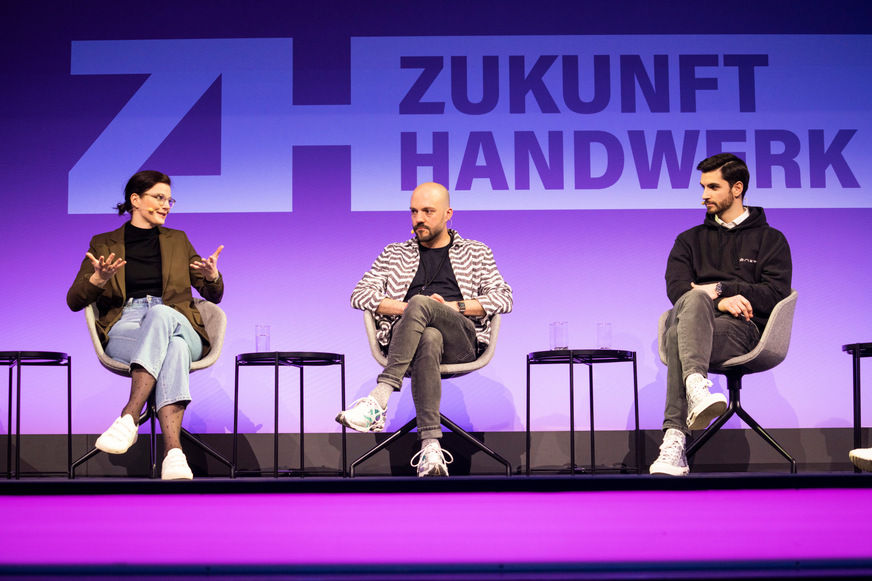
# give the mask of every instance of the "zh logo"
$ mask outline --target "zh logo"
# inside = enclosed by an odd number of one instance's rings
[[[263,212],[292,211],[292,132],[289,126],[292,110],[292,38],[278,39],[203,39],[104,41],[76,41],[72,43],[71,75],[148,75],[147,79],[76,163],[69,173],[68,214],[108,213],[117,200],[128,178],[141,168],[208,89],[220,78],[220,175],[173,177],[184,202],[178,209],[184,212]]]

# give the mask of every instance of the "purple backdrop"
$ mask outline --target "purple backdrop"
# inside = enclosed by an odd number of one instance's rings
[[[351,167],[364,139],[355,134],[342,141],[343,127],[316,123],[329,106],[352,106],[352,37],[414,35],[425,46],[427,36],[689,34],[698,32],[699,18],[678,7],[645,7],[631,14],[614,7],[581,8],[589,3],[551,3],[509,13],[503,7],[450,2],[425,8],[396,1],[375,9],[348,2],[321,4],[254,1],[238,6],[193,2],[165,8],[149,3],[90,2],[88,9],[66,6],[47,11],[38,4],[16,2],[4,9],[0,60],[0,163],[3,169],[2,200],[8,216],[0,234],[6,283],[0,291],[0,350],[56,350],[71,353],[74,363],[74,432],[102,432],[126,400],[127,382],[102,370],[93,355],[81,314],[68,311],[63,299],[93,234],[116,228],[123,220],[110,214],[68,213],[73,168],[146,81],[146,74],[72,75],[71,58],[73,42],[99,40],[252,38],[293,38],[293,106],[311,106],[305,120],[311,139],[282,141],[291,211],[227,211],[227,204],[257,199],[258,190],[194,194],[196,176],[221,172],[221,91],[232,85],[228,76],[213,84],[146,163],[178,178],[173,193],[180,203],[166,225],[184,230],[202,255],[226,245],[219,264],[228,288],[222,306],[230,321],[220,363],[191,377],[194,398],[185,425],[196,433],[232,430],[233,357],[254,350],[254,324],[271,324],[273,349],[340,352],[346,354],[349,400],[368,391],[379,371],[366,346],[361,314],[348,306],[350,290],[384,245],[408,237],[409,218],[402,204],[393,211],[352,211],[352,197],[360,191]],[[548,323],[568,320],[573,348],[594,347],[596,322],[611,322],[614,347],[638,352],[642,428],[657,428],[661,423],[665,372],[656,355],[656,319],[668,306],[663,283],[664,261],[677,233],[702,221],[696,182],[691,180],[684,209],[646,209],[660,192],[621,185],[594,194],[621,200],[622,210],[465,210],[462,197],[456,198],[453,226],[465,237],[488,242],[515,295],[515,311],[505,317],[496,358],[482,373],[446,382],[444,410],[455,420],[479,430],[524,430],[525,354],[548,348]],[[819,208],[790,208],[788,190],[757,191],[753,179],[749,204],[778,199],[766,214],[791,242],[799,298],[791,352],[782,366],[749,382],[746,399],[759,421],[770,428],[848,427],[851,418],[850,361],[840,350],[841,344],[872,339],[867,294],[872,282],[869,265],[869,184],[860,180],[856,207],[828,208],[830,189],[798,190],[819,202]],[[715,44],[742,46],[730,34],[858,34],[870,20],[870,7],[860,1],[841,15],[799,9],[774,20],[765,1],[744,8],[745,22],[725,25]],[[30,368],[26,373],[22,432],[63,433],[65,408],[60,371]],[[629,366],[597,370],[597,424],[601,429],[626,429],[633,422]],[[565,429],[568,425],[565,369],[535,368],[533,429]],[[335,432],[337,376],[331,369],[308,372],[307,431]],[[251,369],[244,377],[240,424],[243,432],[272,431],[270,373]],[[88,189],[106,178],[94,172],[75,183],[107,209],[119,201],[124,182]],[[393,400],[389,429],[400,425],[413,414],[407,389]],[[283,398],[282,432],[297,429],[294,388]],[[869,143],[869,106],[850,114],[860,119],[856,143]],[[664,128],[664,120],[649,113],[639,119],[651,132]],[[867,91],[872,76],[867,75],[848,79],[858,94]],[[133,147],[144,135],[132,129],[120,135]],[[581,398],[577,421],[584,422],[586,405]],[[702,42],[699,51],[724,52]],[[832,196],[846,191],[834,182]],[[503,208],[498,191],[492,207]],[[816,128],[816,110],[806,126]],[[870,36],[857,36],[868,48]],[[289,388],[297,375],[288,371]]]

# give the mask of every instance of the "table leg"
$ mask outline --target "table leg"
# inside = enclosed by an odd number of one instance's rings
[[[274,478],[278,478],[278,441],[279,419],[279,359],[278,352],[276,352],[274,366]]]
[[[531,452],[531,418],[530,403],[531,397],[530,393],[531,385],[531,370],[530,359],[528,355],[527,359],[526,370],[526,427],[525,448],[526,468],[525,472],[526,476],[530,476],[531,466],[531,460],[530,456]]]
[[[590,442],[591,464],[591,474],[595,474],[596,470],[595,453],[595,434],[594,411],[594,391],[593,370],[594,366],[592,362],[588,364],[589,374],[589,397],[590,419]]]
[[[20,353],[19,352],[16,362],[17,369],[16,386],[16,438],[15,461],[15,478],[17,481],[20,477],[20,417],[21,405],[20,401],[21,387],[21,374],[22,370]]]
[[[576,468],[575,453],[575,434],[574,411],[574,368],[572,351],[569,351],[569,369],[570,391],[570,459],[570,474],[574,477]]]
[[[642,444],[639,420],[638,384],[637,381],[637,364],[635,351],[633,352],[632,361],[633,366],[634,396],[634,430],[636,453],[636,467],[637,475],[641,475],[642,471]]]
[[[347,459],[346,436],[346,428],[343,424],[342,429],[341,455],[342,469],[342,474],[343,478],[347,477]],[[344,354],[340,354],[341,381],[341,410],[345,409],[345,359]]]
[[[67,444],[68,460],[67,467],[68,475],[71,465],[72,467],[72,394],[71,381],[72,377],[71,366],[71,356],[67,356],[67,385],[68,407],[68,425]]]
[[[6,473],[7,479],[11,479],[12,475],[12,431],[13,409],[13,374],[14,364],[10,362],[8,384],[8,410],[7,433],[7,469]]]
[[[304,477],[304,436],[305,432],[304,427],[304,368],[301,364],[299,368],[300,377],[299,380],[300,394],[299,392],[300,408],[300,442],[299,446],[300,452],[300,478]]]
[[[861,437],[861,391],[860,387],[861,383],[860,378],[861,369],[860,365],[861,361],[859,345],[854,348],[852,355],[853,373],[854,409],[854,448],[859,448],[862,446]]]
[[[239,362],[238,359],[235,363],[234,392],[234,407],[233,430],[233,440],[232,461],[234,469],[234,479],[235,477],[235,471],[238,465],[238,406],[239,384]]]

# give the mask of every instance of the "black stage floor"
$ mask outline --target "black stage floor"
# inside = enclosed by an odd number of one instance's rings
[[[752,490],[833,488],[872,488],[872,473],[828,472],[807,472],[793,475],[786,473],[692,473],[684,477],[625,474],[575,474],[516,476],[454,476],[447,478],[435,478],[359,476],[355,478],[279,476],[225,478],[221,477],[197,478],[191,481],[163,481],[159,479],[107,477],[78,477],[73,480],[66,478],[31,477],[18,480],[0,478],[0,495],[157,494],[236,494],[259,493],[391,493],[414,492],[522,492],[619,491]]]
[[[428,579],[444,581],[462,579],[872,579],[872,474],[826,472],[792,474],[705,473],[679,478],[644,475],[587,475],[456,477],[429,480],[403,477],[313,478],[202,478],[187,482],[118,478],[34,478],[0,481],[0,577],[28,579],[286,579],[365,580]]]

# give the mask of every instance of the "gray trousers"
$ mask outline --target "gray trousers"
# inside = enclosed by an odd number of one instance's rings
[[[438,367],[443,363],[463,363],[475,360],[477,353],[477,342],[474,324],[471,320],[439,302],[428,297],[419,295],[411,298],[401,318],[393,327],[387,358],[387,365],[377,379],[400,391],[405,373],[410,371],[413,400],[416,410],[418,434],[419,439],[441,437],[440,407],[441,397],[441,378]]]
[[[682,296],[669,313],[666,324],[665,347],[667,362],[667,391],[663,427],[664,431],[671,428],[679,429],[687,435],[691,434],[686,422],[688,413],[686,396],[685,379],[695,372],[707,377],[708,370],[731,358],[747,353],[755,347],[761,337],[758,328],[754,323],[714,309],[714,302],[704,291],[692,290]]]

